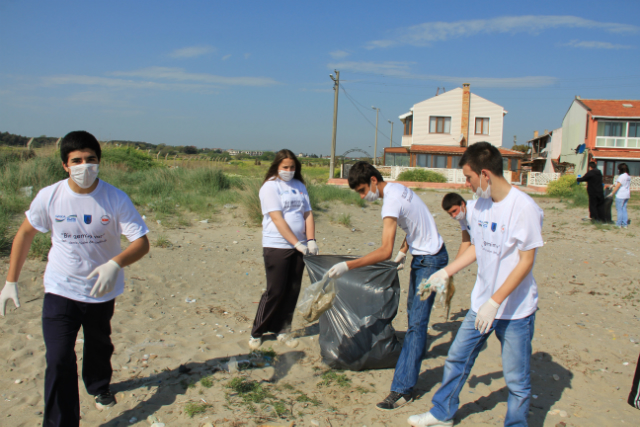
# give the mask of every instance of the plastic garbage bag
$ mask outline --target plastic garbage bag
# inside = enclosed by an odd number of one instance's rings
[[[335,286],[335,279],[330,279],[326,272],[321,279],[307,287],[304,292],[302,297],[296,307],[306,321],[311,322],[318,320],[323,313],[332,307],[336,295]]]
[[[331,308],[324,312],[319,318],[319,342],[322,356],[325,362],[333,368],[350,370],[381,369],[394,367],[400,354],[401,345],[391,324],[397,313],[400,294],[400,287],[397,271],[397,263],[387,261],[378,264],[349,271],[335,281],[336,295]],[[305,257],[304,260],[312,283],[319,282],[334,264],[358,258],[353,256],[318,255]]]

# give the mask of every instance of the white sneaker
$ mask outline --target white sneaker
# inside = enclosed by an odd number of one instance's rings
[[[410,416],[407,421],[411,427],[425,427],[429,426],[438,427],[449,427],[453,426],[453,420],[445,421],[441,421],[437,419],[429,412],[417,415]]]
[[[249,345],[250,349],[255,350],[256,350],[261,346],[262,342],[262,337],[256,338],[251,337],[249,341]]]
[[[294,348],[298,346],[298,341],[290,336],[289,334],[278,334],[277,336],[277,340],[282,343],[291,348]]]

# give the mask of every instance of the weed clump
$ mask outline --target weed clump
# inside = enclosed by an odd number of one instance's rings
[[[326,387],[331,385],[334,383],[340,387],[346,387],[350,386],[351,382],[351,378],[348,378],[346,374],[340,374],[332,370],[326,370],[321,376],[322,380],[316,385],[319,387]]]
[[[205,413],[209,405],[202,403],[198,403],[190,402],[186,404],[184,409],[184,413],[191,418],[195,415]]]
[[[210,377],[205,377],[200,379],[200,383],[203,387],[208,388],[210,388],[214,385],[212,377],[208,376]]]
[[[403,172],[397,177],[397,181],[420,182],[424,182],[447,183],[447,178],[443,175],[434,171],[419,169],[415,169],[409,170]]]
[[[173,245],[172,244],[168,239],[167,236],[160,234],[154,243],[154,246],[160,248],[167,248]]]

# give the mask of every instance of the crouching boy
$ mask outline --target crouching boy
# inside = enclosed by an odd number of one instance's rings
[[[456,256],[454,260],[459,258],[471,244],[470,238],[471,222],[470,214],[476,201],[474,200],[465,201],[461,195],[457,193],[449,193],[444,196],[442,203],[442,208],[455,220],[459,222],[462,233],[462,241]]]
[[[112,371],[110,360],[114,349],[111,339],[111,322],[115,299],[124,290],[124,273],[122,269],[143,257],[149,250],[148,229],[129,198],[124,192],[97,178],[101,154],[100,145],[94,136],[84,131],[77,131],[67,134],[62,140],[60,150],[63,168],[71,177],[43,189],[36,195],[13,242],[6,284],[0,294],[0,314],[5,315],[5,303],[11,298],[19,308],[18,279],[36,232],[51,232],[52,244],[44,277],[45,292],[42,315],[43,334],[46,348],[46,365],[44,387],[44,427],[60,426],[69,427],[79,426],[80,410],[76,356],[74,348],[78,331],[82,326],[84,335],[82,378],[88,393],[95,396],[96,408],[101,409],[115,405],[115,399],[110,390]],[[131,243],[125,250],[121,250],[120,235],[125,236]]]

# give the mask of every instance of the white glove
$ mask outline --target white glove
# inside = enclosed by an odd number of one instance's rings
[[[297,242],[294,247],[296,249],[304,255],[308,255],[309,253],[309,251],[306,245],[305,245],[301,242]]]
[[[318,255],[319,253],[319,249],[317,244],[315,240],[310,240],[307,242],[308,248],[308,254],[311,255]]]
[[[419,286],[420,297],[421,301],[427,300],[432,292],[436,292],[441,293],[446,292],[449,276],[445,269],[440,269],[433,274],[427,279],[423,279]]]
[[[348,271],[349,271],[349,267],[348,267],[346,262],[342,262],[337,264],[336,264],[328,271],[329,278],[338,278],[340,277]]]
[[[500,305],[491,298],[481,306],[476,316],[475,325],[475,329],[479,331],[482,334],[486,334],[490,329],[492,325]]]
[[[395,259],[394,258],[394,262],[399,264],[397,268],[397,270],[401,270],[405,267],[404,266],[406,259],[406,253],[399,251]]]
[[[0,314],[5,317],[6,302],[10,299],[12,299],[16,308],[20,308],[19,296],[18,298],[17,282],[10,282],[6,281],[5,285],[0,294]]]
[[[98,278],[90,293],[90,296],[99,298],[107,294],[113,290],[117,281],[118,273],[121,268],[115,261],[109,260],[108,262],[99,266],[88,275],[86,279],[89,280],[98,274]]]
[[[612,193],[611,193],[606,196],[604,197],[607,198],[613,198],[614,194]]]

